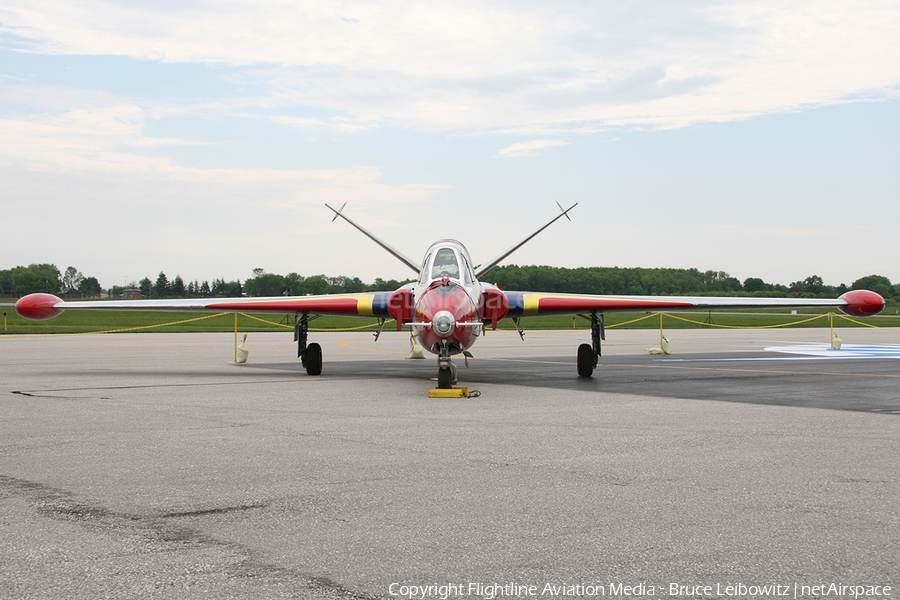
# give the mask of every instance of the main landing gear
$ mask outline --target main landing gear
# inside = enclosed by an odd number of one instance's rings
[[[605,332],[603,314],[591,313],[589,317],[584,315],[578,315],[591,321],[591,330],[592,344],[582,344],[578,347],[577,356],[577,370],[580,377],[587,378],[591,377],[594,370],[598,364],[599,358],[601,354],[601,340],[605,340]]]
[[[294,341],[298,343],[298,356],[306,370],[308,375],[316,376],[321,374],[323,362],[321,346],[317,343],[307,343],[308,333],[308,322],[318,317],[315,316],[311,318],[306,314],[295,316]]]

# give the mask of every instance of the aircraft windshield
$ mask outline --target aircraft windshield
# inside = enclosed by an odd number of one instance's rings
[[[431,276],[432,279],[443,278],[459,278],[459,265],[454,251],[449,248],[441,248],[437,253],[434,259]]]

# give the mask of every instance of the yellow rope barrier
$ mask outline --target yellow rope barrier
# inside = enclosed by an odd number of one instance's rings
[[[779,324],[749,326],[725,325],[689,319],[669,313],[661,313],[651,312],[644,316],[620,323],[608,324],[604,328],[609,329],[630,325],[641,321],[659,316],[661,332],[663,327],[663,316],[704,327],[712,327],[726,329],[765,329],[790,327],[829,317],[829,326],[833,330],[835,317],[843,319],[857,325],[877,329],[893,331],[900,331],[900,328],[884,327],[861,321],[842,314],[831,312],[796,321]],[[579,328],[578,331],[587,331],[587,328]],[[515,331],[504,329],[502,331]]]
[[[627,325],[641,321],[654,317],[656,313],[651,313],[642,317],[632,320],[620,323],[608,325],[604,326],[607,328],[611,328],[620,327],[624,325]]]
[[[126,328],[87,332],[64,333],[48,334],[33,334],[25,335],[3,336],[1,337],[8,338],[39,337],[53,337],[70,336],[121,333],[156,328],[187,323],[223,316],[230,313],[217,313],[215,314],[172,322],[150,325]]]
[[[733,329],[761,329],[786,327],[805,323],[826,317],[831,313],[820,315],[806,319],[789,323],[769,325],[749,326],[739,326],[721,325],[713,323],[695,321],[667,313],[659,313],[662,315],[678,320],[704,326],[713,327]]]
[[[877,329],[881,329],[895,331],[900,331],[900,329],[896,328],[888,327],[879,327],[879,326],[857,320],[844,315],[839,314],[835,314],[835,316],[839,317],[858,325]]]
[[[348,328],[335,328],[325,329],[309,328],[309,331],[322,332],[327,332],[332,331],[336,332],[360,330],[378,326],[380,323],[373,323],[361,326]],[[265,323],[276,326],[293,329],[294,325],[288,325],[267,320],[244,313],[238,313],[241,315],[248,318]],[[396,321],[392,319],[385,322],[385,324]]]
[[[144,326],[94,332],[86,332],[89,333],[114,333],[134,331],[181,324],[203,320],[226,315],[227,313],[217,313],[215,314],[172,322]],[[68,335],[83,335],[87,333],[82,333],[80,334],[65,334]]]
[[[6,335],[0,337],[8,339],[27,337],[45,337],[68,336],[101,334],[130,332],[176,325],[223,316],[232,313],[218,313],[199,317],[171,322],[136,327],[86,332],[46,334]],[[249,314],[235,312],[234,332],[237,340],[238,320],[238,315],[271,325],[284,328],[293,329],[293,325],[288,325],[260,318]],[[310,331],[323,332],[340,332],[360,330],[370,328],[377,327],[380,323],[372,323],[362,326],[347,328],[310,328]],[[393,318],[384,323],[396,322]]]
[[[244,313],[235,313],[235,319],[237,319],[238,314],[245,317],[258,321],[272,325],[287,328],[293,329],[293,325],[287,325],[282,323],[278,323],[271,321],[266,320]]]
[[[338,332],[353,331],[376,327],[380,324],[378,323],[371,324],[362,326],[347,328],[340,328],[322,329],[310,328],[310,331],[323,332]],[[385,321],[385,325],[386,325],[392,322],[397,322],[393,319]]]

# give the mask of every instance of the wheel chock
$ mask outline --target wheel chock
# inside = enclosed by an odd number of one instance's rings
[[[474,389],[471,393],[467,387],[455,387],[450,389],[434,388],[429,390],[429,398],[471,398],[480,396],[480,392]]]

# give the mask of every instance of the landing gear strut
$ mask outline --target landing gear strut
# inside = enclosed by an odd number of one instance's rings
[[[445,341],[441,347],[438,359],[438,366],[437,389],[451,389],[453,384],[457,382],[457,377],[456,368],[451,361],[449,353],[449,349]]]
[[[577,369],[579,377],[589,378],[598,364],[599,358],[601,354],[601,340],[605,340],[605,331],[603,314],[591,313],[589,317],[584,315],[578,315],[591,321],[591,330],[592,344],[581,344],[578,349],[577,356]]]
[[[322,371],[322,351],[321,346],[317,343],[307,343],[308,335],[308,322],[318,317],[316,316],[310,318],[308,314],[303,314],[295,317],[294,340],[298,345],[298,356],[301,360],[301,364],[306,368],[307,374],[313,376],[320,375]]]

